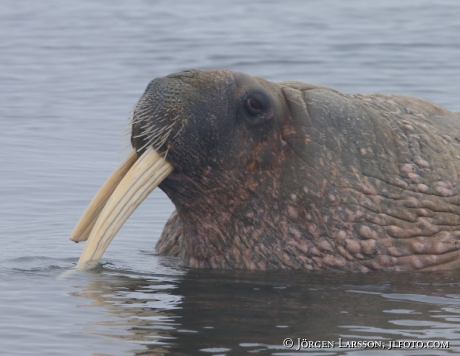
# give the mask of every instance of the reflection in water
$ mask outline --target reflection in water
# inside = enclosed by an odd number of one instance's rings
[[[386,346],[389,340],[437,340],[449,341],[449,349],[425,350],[431,355],[457,353],[460,349],[458,338],[460,305],[459,278],[454,272],[384,274],[351,274],[295,272],[232,272],[189,270],[182,275],[131,275],[124,272],[105,268],[91,275],[92,282],[74,295],[92,300],[91,306],[104,306],[111,316],[109,320],[86,326],[91,332],[128,341],[140,347],[129,352],[135,355],[158,354],[188,354],[202,351],[211,354],[224,354],[228,351],[240,353],[244,352],[290,354],[281,342],[288,337],[296,341],[290,352],[296,355],[297,337],[315,341],[334,341],[336,347],[332,349],[314,349],[319,353],[348,355],[366,350],[337,348],[340,337],[343,343],[354,340],[382,340]],[[412,354],[413,350],[398,350],[399,354]]]

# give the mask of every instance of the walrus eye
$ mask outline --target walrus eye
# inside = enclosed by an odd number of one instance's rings
[[[261,104],[254,99],[253,98],[249,98],[247,101],[248,108],[250,112],[255,114],[261,112],[262,110],[262,108]]]
[[[256,92],[251,94],[246,98],[245,105],[245,107],[248,114],[253,117],[257,116],[263,113],[267,107],[266,99],[262,93]]]

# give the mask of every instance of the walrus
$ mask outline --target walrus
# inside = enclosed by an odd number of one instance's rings
[[[72,233],[71,240],[79,242],[88,239],[78,265],[82,267],[96,263],[126,219],[156,186],[165,192],[176,208],[166,225],[156,246],[159,253],[178,257],[187,266],[198,268],[264,270],[280,269],[331,270],[363,272],[376,270],[391,271],[455,269],[460,266],[460,200],[459,191],[460,157],[460,116],[431,102],[403,95],[375,94],[345,94],[323,86],[294,81],[275,83],[239,72],[224,70],[188,70],[152,80],[136,105],[131,119],[133,151],[108,180],[91,203]]]

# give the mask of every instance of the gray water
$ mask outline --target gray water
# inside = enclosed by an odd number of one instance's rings
[[[67,239],[77,220],[102,183],[129,151],[129,137],[124,134],[130,110],[152,78],[187,69],[233,69],[275,81],[292,79],[321,84],[349,93],[368,92],[402,93],[428,99],[455,111],[460,111],[460,2],[456,1],[328,1],[129,1],[0,1],[0,240],[0,355],[224,355],[253,354],[272,355],[367,355],[440,355],[460,353],[460,272],[369,274],[282,272],[241,272],[196,271],[181,266],[176,260],[155,255],[154,245],[173,206],[161,191],[155,191],[126,223],[95,270],[85,273],[72,273],[64,281],[56,278],[75,266],[84,244],[73,244]],[[449,349],[376,349],[338,348],[338,341],[393,341],[400,340],[449,342]],[[298,338],[313,341],[335,341],[334,348],[312,348],[296,351]],[[290,349],[283,346],[283,339],[290,337],[296,344]]]

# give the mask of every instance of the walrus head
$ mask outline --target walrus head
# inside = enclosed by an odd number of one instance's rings
[[[83,241],[90,236],[78,265],[98,260],[123,223],[148,194],[158,185],[175,204],[176,211],[168,222],[157,246],[161,252],[178,256],[188,265],[195,267],[257,269],[277,269],[284,268],[321,269],[326,268],[365,271],[371,269],[397,270],[426,268],[437,263],[439,253],[447,264],[455,258],[445,253],[457,252],[459,245],[450,242],[432,249],[433,254],[428,256],[417,244],[427,236],[439,233],[427,222],[419,223],[426,211],[407,209],[418,192],[408,186],[415,175],[421,176],[428,163],[402,142],[398,127],[413,127],[417,123],[382,117],[378,110],[385,113],[411,106],[428,112],[434,110],[432,104],[405,97],[365,96],[347,96],[320,86],[296,82],[273,83],[238,72],[192,70],[153,79],[134,109],[131,141],[134,151],[120,166],[90,205],[71,236],[73,241]],[[412,120],[417,114],[411,113],[407,119]],[[405,236],[396,243],[394,238]]]
[[[223,71],[188,71],[153,80],[136,107],[133,122],[132,146],[142,154],[144,148],[153,146],[156,151],[165,153],[174,170],[159,186],[171,199],[183,224],[182,257],[187,263],[197,266],[221,266],[228,263],[233,267],[251,245],[245,239],[269,240],[276,241],[279,231],[275,228],[278,218],[274,217],[284,208],[280,177],[293,169],[289,165],[296,164],[285,157],[285,148],[289,135],[290,112],[282,88],[265,80],[240,73]],[[168,130],[165,137],[151,134]],[[223,256],[229,253],[234,256],[226,262]]]
[[[220,71],[201,71],[193,70],[170,75],[151,81],[134,111],[131,143],[140,155],[146,147],[153,147],[160,153],[166,152],[168,159],[175,169],[172,175],[178,178],[189,179],[196,183],[196,188],[207,189],[221,185],[216,183],[226,176],[228,171],[234,173],[241,170],[241,164],[245,161],[252,161],[254,150],[261,147],[260,142],[271,142],[262,148],[265,153],[273,152],[277,154],[281,150],[271,145],[281,145],[280,138],[272,142],[276,131],[283,123],[287,110],[282,90],[275,84],[243,74],[224,70]],[[183,198],[196,200],[203,193],[190,190],[191,196],[183,197],[177,201],[178,207],[186,202]],[[269,164],[270,158],[262,158],[259,151],[259,164]],[[164,185],[173,184],[170,178]],[[177,199],[172,195],[173,201]]]
[[[182,221],[185,239],[181,239],[184,249],[183,257],[194,265],[216,265],[213,261],[229,251],[237,257],[250,247],[241,234],[245,234],[253,239],[257,236],[276,241],[276,212],[280,207],[280,176],[290,170],[285,166],[295,164],[285,158],[284,148],[293,132],[289,127],[290,118],[289,107],[281,87],[263,79],[225,70],[217,71],[203,71],[191,70],[155,79],[151,82],[135,107],[132,119],[132,145],[138,157],[160,154],[150,160],[169,174],[159,186],[172,200]],[[113,221],[106,222],[103,228],[93,229],[97,217],[112,192],[136,159],[132,155],[118,168],[120,172],[104,193],[105,200],[100,198],[98,207],[88,214],[93,224],[88,224],[88,218],[80,222],[75,229],[71,239],[75,241],[84,241],[92,230],[104,230],[97,234],[110,237],[94,239],[99,242],[90,242],[81,262],[88,260],[98,260],[119,228],[121,219],[128,213],[111,213],[112,218],[117,220],[117,228],[113,227]],[[125,202],[122,206],[130,206],[132,202]],[[172,168],[165,168],[168,161]],[[110,233],[105,232],[110,225]],[[136,198],[137,206],[141,202]]]

